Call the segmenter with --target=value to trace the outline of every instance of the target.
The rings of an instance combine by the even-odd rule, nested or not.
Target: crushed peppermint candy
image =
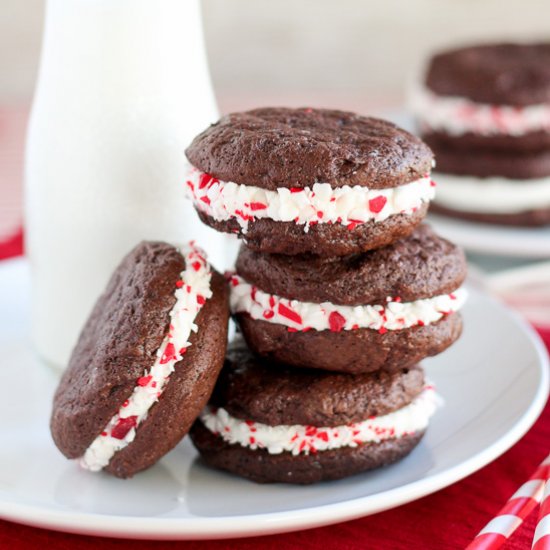
[[[333,304],[329,302],[319,303],[303,302],[296,300],[291,300],[264,292],[249,283],[238,274],[226,274],[230,282],[230,304],[232,313],[246,313],[255,319],[286,326],[290,332],[307,331],[312,329],[317,331],[328,330],[335,332],[365,328],[376,330],[382,335],[390,330],[398,330],[418,326],[422,326],[436,322],[446,315],[459,310],[465,302],[467,293],[464,288],[459,288],[450,294],[440,295],[411,302],[403,302],[399,296],[388,297],[384,305],[345,306]]]
[[[356,447],[362,444],[397,438],[416,433],[426,428],[431,417],[441,403],[441,399],[436,393],[433,385],[427,384],[419,395],[410,403],[402,408],[382,416],[372,416],[361,422],[333,427],[320,427],[301,425],[284,425],[272,426],[248,420],[243,420],[233,417],[224,409],[207,406],[202,412],[200,418],[207,429],[220,437],[229,444],[235,444],[255,450],[264,449],[271,454],[289,452],[294,455],[307,454],[345,447]]]
[[[275,192],[253,186],[222,181],[191,166],[185,186],[187,194],[197,209],[218,221],[236,220],[245,234],[249,222],[258,219],[268,219],[284,222],[294,222],[304,226],[305,233],[312,226],[318,223],[341,224],[352,230],[360,225],[371,221],[380,222],[395,214],[412,214],[424,203],[431,201],[436,193],[428,174],[413,182],[387,189],[372,189],[361,185],[333,188],[329,183],[316,183],[309,187],[278,188]]]
[[[170,329],[156,353],[156,359],[152,367],[136,380],[136,384],[132,394],[123,404],[100,434],[92,443],[81,458],[79,463],[85,468],[92,471],[99,471],[107,465],[115,453],[125,447],[133,441],[140,423],[146,418],[149,410],[157,402],[177,364],[182,358],[190,344],[189,339],[192,333],[198,331],[195,319],[207,300],[213,295],[210,285],[211,277],[211,270],[203,251],[192,242],[188,245],[182,247],[180,251],[185,260],[185,268],[174,286],[175,304],[170,312]]]
[[[531,132],[550,131],[550,104],[545,103],[522,106],[508,105],[494,105],[474,102],[463,97],[453,96],[444,96],[436,94],[426,88],[418,88],[414,93],[411,101],[411,105],[421,124],[427,130],[445,131],[451,135],[456,136],[473,133],[485,136],[504,135],[521,136]]]

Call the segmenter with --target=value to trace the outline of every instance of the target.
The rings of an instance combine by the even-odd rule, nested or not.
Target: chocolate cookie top
[[[428,69],[426,79],[426,86],[436,94],[465,97],[477,102],[498,105],[509,105],[522,106],[550,102],[550,43],[522,44],[503,43],[499,44],[472,46],[443,52],[433,56]]]
[[[185,152],[193,166],[221,180],[259,187],[266,189],[306,187],[318,183],[328,183],[335,187],[360,185],[378,189],[399,186],[421,178],[430,172],[433,159],[432,151],[418,138],[388,122],[343,111],[319,109],[262,108],[246,112],[229,114],[197,136]]]
[[[316,303],[329,302],[342,305],[384,304],[388,296],[399,297],[404,303],[452,292],[462,284],[466,275],[466,261],[462,250],[450,242],[437,236],[428,225],[421,225],[409,236],[389,246],[364,253],[336,258],[323,258],[306,255],[289,257],[281,255],[259,254],[242,245],[236,263],[237,273],[247,281],[265,292],[290,299]]]
[[[59,449],[69,458],[80,458],[133,394],[136,387],[149,385],[151,376],[146,376],[158,359],[158,350],[165,349],[159,364],[165,364],[181,355],[157,402],[152,405],[143,421],[137,426],[135,439],[124,448],[115,453],[106,469],[122,477],[127,477],[158,459],[181,439],[199,413],[209,396],[222,363],[225,350],[228,312],[226,285],[221,275],[212,270],[210,284],[211,295],[204,300],[194,321],[199,327],[198,333],[189,333],[189,350],[170,351],[168,346],[161,348],[168,334],[178,332],[170,324],[177,322],[169,316],[177,302],[175,290],[182,287],[180,279],[184,270],[199,272],[200,265],[191,266],[179,249],[162,242],[143,242],[127,255],[113,274],[106,289],[96,304],[81,334],[55,395],[51,423],[52,434]],[[178,420],[176,429],[172,429],[172,417]],[[118,438],[114,427],[111,435]],[[185,362],[185,369],[177,366]]]
[[[268,361],[254,356],[241,340],[237,340],[228,351],[226,362],[216,386],[211,403],[224,408],[233,416],[241,419],[254,421],[269,425],[291,425],[336,426],[362,421],[371,416],[384,415],[409,404],[424,388],[424,372],[419,366],[390,373],[380,372],[356,375],[322,372],[304,369],[288,368],[280,364],[271,365]]]

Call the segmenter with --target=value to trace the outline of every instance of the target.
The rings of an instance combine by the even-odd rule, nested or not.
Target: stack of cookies
[[[493,44],[474,46],[442,52],[431,59],[422,85],[415,90],[412,103],[423,137],[436,153],[439,185],[435,206],[439,212],[460,218],[489,223],[532,226],[550,224],[550,43],[530,44]]]
[[[256,481],[304,483],[339,478],[393,462],[406,455],[419,442],[437,405],[437,397],[417,362],[446,350],[459,336],[463,325],[458,311],[464,301],[465,260],[462,251],[421,224],[435,191],[430,175],[433,162],[432,152],[421,140],[385,121],[332,110],[267,108],[226,116],[198,136],[185,153],[192,166],[186,189],[204,223],[218,230],[237,234],[243,241],[234,273],[228,274],[231,310],[245,339],[232,344],[213,395],[191,430],[191,438],[207,463]]]

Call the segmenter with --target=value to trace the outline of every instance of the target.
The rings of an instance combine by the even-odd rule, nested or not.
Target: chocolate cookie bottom
[[[423,326],[417,326],[396,331],[388,331],[383,334],[371,329],[361,329],[337,332],[325,331],[289,332],[287,327],[261,320],[254,320],[247,314],[237,314],[236,318],[246,341],[251,349],[258,355],[297,367],[308,367],[356,374],[370,372],[382,369],[389,371],[410,367],[428,356],[432,356],[442,352],[460,337],[462,329],[462,319],[459,313],[451,313],[435,323]]]
[[[190,432],[191,439],[206,463],[215,468],[225,470],[259,483],[276,483],[309,484],[322,481],[339,479],[393,463],[409,454],[422,438],[424,431],[402,437],[364,444],[354,447],[344,447],[307,455],[303,454],[295,456],[288,452],[277,454],[270,454],[265,450],[252,450],[239,445],[226,443],[222,438],[213,434],[198,419],[193,426]]]
[[[502,134],[484,135],[471,132],[460,135],[449,134],[442,131],[425,130],[423,133],[423,140],[435,151],[442,149],[457,150],[463,151],[467,154],[471,154],[472,151],[484,151],[505,154],[528,154],[531,152],[535,153],[550,149],[550,132],[542,130],[529,132],[521,135]]]
[[[417,211],[411,214],[396,214],[381,222],[370,221],[351,229],[341,224],[332,224],[322,223],[310,226],[308,231],[304,232],[304,226],[291,222],[279,222],[268,219],[258,219],[250,222],[245,234],[236,220],[218,221],[198,210],[199,216],[204,223],[219,231],[237,234],[250,249],[261,252],[291,255],[309,253],[320,256],[340,256],[372,250],[390,244],[411,234],[424,218],[428,209],[428,204],[424,203]]]
[[[550,207],[516,213],[500,214],[489,213],[469,212],[451,209],[433,202],[430,209],[434,213],[461,219],[483,223],[509,226],[532,227],[537,227],[550,225]]]

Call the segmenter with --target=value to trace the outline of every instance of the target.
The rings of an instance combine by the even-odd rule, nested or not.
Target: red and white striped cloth
[[[550,477],[550,454],[539,466],[533,474],[510,498],[504,506],[492,520],[483,528],[472,542],[467,546],[466,550],[495,550],[501,547],[538,505],[542,500],[545,484]],[[550,532],[550,515],[544,519],[540,537]],[[550,550],[550,542],[547,542],[548,546],[542,546],[536,550]],[[550,502],[546,502],[546,506],[550,508]],[[543,537],[549,540],[550,537]]]

